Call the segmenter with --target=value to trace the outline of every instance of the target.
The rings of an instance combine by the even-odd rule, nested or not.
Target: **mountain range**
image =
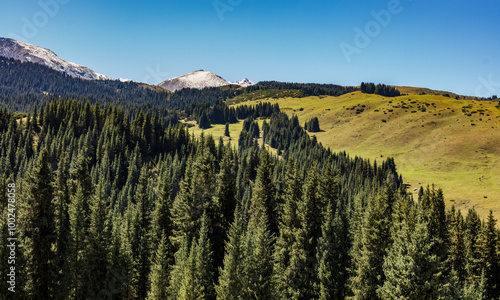
[[[91,80],[108,80],[112,78],[95,72],[89,68],[78,64],[66,61],[60,58],[51,50],[12,39],[8,38],[0,38],[0,56],[11,58],[24,62],[31,62],[44,65],[73,77]]]
[[[85,66],[63,60],[59,57],[51,50],[34,45],[8,38],[0,38],[0,56],[10,58],[24,62],[31,62],[41,64],[72,77],[90,80],[113,80],[110,77],[100,74]],[[255,84],[246,78],[236,82],[227,81],[217,74],[207,71],[199,70],[188,74],[166,80],[159,84],[160,87],[173,92],[186,88],[201,89],[209,87],[219,87],[233,84],[245,87]],[[118,79],[123,82],[130,81],[129,79],[122,79]]]

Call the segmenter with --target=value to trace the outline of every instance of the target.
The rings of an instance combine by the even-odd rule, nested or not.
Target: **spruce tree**
[[[139,299],[146,299],[149,288],[149,279],[151,252],[150,244],[151,238],[150,225],[151,227],[151,206],[147,188],[148,180],[148,172],[147,167],[143,166],[141,170],[136,192],[134,198],[135,204],[133,221],[132,226],[132,238],[131,242],[132,246],[132,286],[135,297]]]
[[[56,272],[54,247],[56,242],[56,238],[54,222],[54,216],[52,172],[49,164],[47,151],[44,147],[40,153],[37,161],[31,173],[28,177],[26,184],[26,193],[24,206],[26,219],[26,224],[24,230],[24,236],[26,248],[25,252],[27,263],[27,276],[29,281],[28,290],[29,299],[50,299],[54,296],[53,292],[56,282]]]
[[[381,299],[438,299],[442,288],[440,258],[433,253],[436,240],[430,233],[428,221],[423,210],[420,207],[417,212],[411,212],[416,209],[410,206],[406,200],[399,200],[397,204],[401,208],[394,213],[403,213],[403,217],[394,216],[395,223],[392,229],[392,235],[393,243],[389,250],[383,266],[385,280],[382,285],[378,290],[378,294]],[[412,216],[416,214],[416,218]]]
[[[55,209],[55,228],[57,237],[56,240],[56,264],[59,266],[60,270],[57,275],[57,282],[58,280],[57,290],[55,294],[56,298],[66,298],[68,294],[71,280],[70,272],[68,262],[68,252],[70,245],[70,223],[69,208],[70,202],[69,171],[69,163],[70,159],[68,151],[66,152],[63,159],[64,163],[59,163],[56,175],[54,195]]]
[[[219,282],[216,287],[217,299],[226,300],[238,300],[243,294],[244,274],[243,270],[244,264],[243,265],[244,259],[243,245],[245,233],[245,223],[240,206],[237,206],[235,213],[233,222],[230,227],[228,235],[228,239],[225,246],[225,253],[223,267],[220,268],[219,274]]]
[[[244,266],[244,271],[245,276],[243,286],[243,299],[273,299],[273,293],[274,289],[272,281],[272,253],[271,249],[273,242],[273,238],[268,227],[269,226],[267,209],[262,200],[254,197],[251,205],[247,231],[245,238],[244,253],[245,253]]]
[[[349,251],[347,222],[345,219],[345,213],[339,201],[337,204],[337,209],[333,208],[334,203],[330,202],[327,207],[325,219],[322,226],[322,234],[318,241],[317,260],[317,287],[318,299],[324,300],[329,299],[345,299],[348,274],[349,261],[348,252]]]
[[[278,232],[278,221],[277,214],[278,210],[276,201],[275,200],[276,189],[274,185],[274,181],[272,177],[272,166],[270,156],[267,150],[263,150],[260,158],[260,162],[257,171],[257,176],[255,180],[255,185],[253,189],[252,204],[258,207],[263,206],[267,215],[267,220],[269,223],[269,229],[272,235],[273,234]]]
[[[490,213],[482,229],[479,237],[477,250],[478,252],[479,260],[476,262],[482,271],[483,282],[485,280],[485,288],[487,297],[494,300],[500,296],[500,259],[498,251],[498,234],[496,228],[496,220],[493,216],[493,213],[490,209]]]
[[[317,169],[312,167],[308,173],[307,181],[304,185],[304,193],[302,198],[298,205],[297,215],[299,222],[299,226],[294,233],[294,241],[291,248],[290,255],[290,262],[287,268],[287,273],[289,282],[286,294],[289,299],[310,299],[316,297],[315,282],[316,284],[316,250],[318,238],[321,236],[321,228],[322,214],[319,202]]]
[[[87,277],[90,276],[87,266],[88,250],[87,246],[88,244],[90,221],[90,205],[92,194],[92,185],[88,168],[88,158],[81,154],[76,162],[73,172],[73,188],[75,191],[71,198],[71,203],[69,208],[70,220],[70,252],[68,257],[70,269],[72,272],[71,296],[76,299],[82,299],[86,297],[89,291]]]
[[[273,257],[274,261],[274,278],[277,296],[283,299],[287,299],[291,297],[289,289],[291,286],[292,277],[294,274],[290,268],[291,251],[296,238],[297,231],[300,224],[297,214],[297,206],[301,200],[302,196],[302,187],[295,161],[290,157],[287,167],[287,171],[285,177],[284,189],[282,197],[283,205],[281,209],[281,215],[279,227],[279,235],[276,241]]]
[[[169,294],[168,289],[170,278],[170,273],[172,266],[171,258],[172,254],[171,253],[172,249],[169,245],[168,239],[166,236],[165,232],[163,232],[158,246],[154,260],[152,265],[150,279],[151,277],[151,288],[148,294],[147,299],[153,300],[160,299],[168,299]]]
[[[91,298],[102,298],[102,294],[105,288],[106,278],[108,270],[108,258],[109,242],[111,233],[109,229],[108,213],[106,204],[108,200],[105,191],[105,183],[101,182],[100,186],[96,188],[96,193],[92,200],[91,206],[89,235],[86,262],[85,268],[88,270],[88,274],[86,286],[89,290],[88,292]]]
[[[226,123],[225,127],[224,136],[229,137],[230,137],[229,124],[230,123]]]
[[[383,192],[370,201],[363,218],[363,223],[359,233],[354,240],[353,252],[351,254],[353,265],[353,274],[350,279],[350,286],[352,295],[352,299],[378,299],[377,290],[383,284],[385,279],[383,268],[384,258],[391,243],[390,227],[391,223],[392,205],[394,201],[394,194],[390,185],[387,182]]]
[[[237,200],[236,199],[236,192],[235,190],[236,184],[234,176],[232,154],[228,146],[221,161],[219,175],[217,173],[215,185],[216,185],[213,200],[213,208],[211,217],[213,230],[212,229],[211,239],[213,243],[214,257],[214,266],[217,268],[221,266],[224,255],[224,242],[229,226],[232,222]]]

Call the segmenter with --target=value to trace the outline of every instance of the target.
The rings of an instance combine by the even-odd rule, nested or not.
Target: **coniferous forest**
[[[432,187],[422,187],[416,200],[406,192],[393,160],[374,162],[330,151],[308,136],[296,119],[275,111],[260,129],[252,117],[247,117],[237,149],[207,136],[194,137],[181,125],[164,126],[155,115],[141,112],[128,116],[120,106],[93,104],[72,100],[53,100],[21,119],[5,108],[0,111],[0,185],[2,196],[15,184],[17,234],[16,265],[16,299],[497,299],[500,295],[499,233],[492,215],[482,221],[473,209],[464,214],[454,209],[445,211],[443,192]],[[7,231],[7,216],[12,210],[2,200],[0,226],[4,235]],[[4,245],[0,250],[2,274],[7,274],[9,250]],[[277,152],[265,150],[255,140],[260,134]],[[7,281],[2,279],[2,292],[9,288]]]
[[[432,186],[421,187],[416,198],[408,192],[393,160],[371,161],[326,148],[305,131],[320,131],[318,119],[310,119],[304,129],[296,116],[288,117],[276,104],[262,103],[255,106],[229,107],[223,100],[248,90],[205,89],[201,91],[187,90],[171,94],[143,90],[132,83],[118,94],[101,95],[85,81],[70,82],[77,95],[54,96],[48,100],[40,90],[24,91],[19,79],[9,92],[4,91],[0,111],[0,194],[16,201],[0,201],[0,226],[2,234],[0,251],[1,299],[500,299],[500,233],[493,214],[482,220],[474,209],[465,212],[445,208],[443,191]],[[245,120],[236,147],[208,135],[194,136],[179,121],[180,116],[196,120],[201,128]],[[353,89],[329,85],[304,85],[269,82],[250,89],[296,89],[306,95],[317,93],[348,93]],[[6,293],[12,286],[9,280],[13,264],[15,268],[15,293]],[[8,237],[16,237],[15,251],[8,247]],[[7,70],[14,61],[2,60],[3,71]],[[129,102],[135,93],[143,101]],[[158,101],[146,101],[150,92]],[[161,97],[168,97],[168,104],[162,104]],[[17,71],[34,65],[22,64]],[[266,119],[260,127],[256,120],[261,118]]]

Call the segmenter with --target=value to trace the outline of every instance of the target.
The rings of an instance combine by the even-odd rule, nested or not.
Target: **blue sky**
[[[165,79],[200,69],[212,71],[232,82],[247,77],[254,81],[269,80],[357,85],[362,81],[400,85],[419,86],[478,96],[500,95],[500,1],[470,1],[392,0],[375,1],[359,0],[289,0],[285,1],[237,0],[119,0],[98,1],[94,0],[25,0],[2,4],[0,12],[0,36],[14,38],[50,49],[63,59],[88,66],[98,72],[114,78],[128,78],[155,84]]]

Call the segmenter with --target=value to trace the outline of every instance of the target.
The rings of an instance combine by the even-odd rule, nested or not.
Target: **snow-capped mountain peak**
[[[234,84],[246,87],[247,86],[255,84],[246,78],[240,81],[234,83],[227,81],[220,76],[212,72],[202,70],[198,70],[187,74],[166,80],[159,84],[158,86],[173,92],[186,88],[201,89],[209,87],[217,87],[229,85]]]
[[[41,64],[73,77],[91,80],[107,80],[111,78],[95,72],[89,68],[78,64],[66,61],[58,57],[55,53],[50,50],[23,42],[8,38],[0,38],[0,56],[15,59],[24,62],[31,62]]]
[[[247,87],[256,84],[247,78],[245,78],[239,81],[233,82],[233,84],[239,85],[243,87]]]
[[[159,86],[173,92],[186,88],[202,89],[208,87],[217,87],[224,86],[230,84],[220,76],[214,73],[202,70],[198,70],[187,74],[166,80],[159,84]]]

